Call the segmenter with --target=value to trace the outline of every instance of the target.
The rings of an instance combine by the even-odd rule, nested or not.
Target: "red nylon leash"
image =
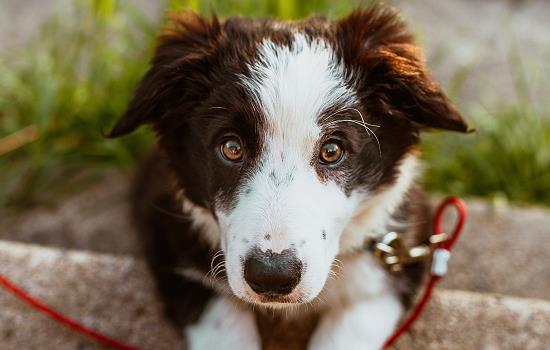
[[[2,285],[20,299],[31,305],[36,309],[44,313],[61,324],[103,344],[119,350],[137,350],[137,348],[130,346],[116,340],[91,329],[77,322],[58,312],[34,298],[14,284],[4,276],[0,274],[0,285]]]
[[[384,348],[385,349],[393,345],[400,336],[409,330],[412,325],[420,315],[425,307],[431,296],[434,288],[437,283],[442,277],[446,271],[446,263],[449,257],[449,253],[461,232],[465,222],[467,214],[466,206],[463,201],[456,197],[448,197],[438,208],[434,217],[434,233],[442,233],[441,226],[443,213],[448,207],[452,206],[457,210],[458,218],[454,231],[448,240],[440,244],[434,254],[434,263],[433,263],[429,281],[420,301],[407,319],[400,327],[385,343]],[[0,284],[19,298],[63,325],[103,344],[119,350],[138,350],[138,348],[125,344],[85,326],[58,312],[31,296],[13,283],[0,273]]]
[[[404,322],[384,344],[384,349],[391,347],[401,336],[409,330],[421,314],[426,306],[431,296],[436,285],[446,273],[447,262],[450,257],[450,252],[456,241],[461,233],[467,217],[467,209],[465,203],[457,197],[452,196],[448,198],[439,205],[434,216],[434,233],[438,234],[443,232],[441,226],[443,214],[448,207],[454,207],[458,215],[455,227],[449,239],[440,244],[435,250],[430,274],[430,278],[422,296],[415,308]]]

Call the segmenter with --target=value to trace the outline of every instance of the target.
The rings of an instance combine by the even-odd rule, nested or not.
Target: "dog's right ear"
[[[221,31],[220,23],[214,14],[208,19],[191,12],[187,12],[170,16],[170,20],[165,30],[160,36],[151,67],[142,79],[125,112],[112,129],[105,136],[109,138],[114,138],[128,134],[143,124],[154,123],[162,118],[168,111],[169,107],[185,97],[185,90],[191,88],[188,83],[190,74],[194,71],[196,66],[208,56],[212,54]]]
[[[463,132],[468,132],[469,128],[463,118],[438,85],[431,77],[418,47],[397,10],[377,4],[363,10],[357,10],[347,17],[338,22],[338,33],[341,43],[344,60],[358,72],[364,72],[364,79],[359,82],[363,87],[368,110],[375,115],[408,119],[418,130],[435,129]]]

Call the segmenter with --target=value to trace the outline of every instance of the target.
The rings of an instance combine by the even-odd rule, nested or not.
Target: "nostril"
[[[245,261],[244,274],[245,279],[251,288],[258,294],[274,296],[290,294],[296,286],[300,282],[302,266],[301,261],[297,258],[292,250],[288,249],[284,250],[280,253],[273,253],[272,251],[262,252],[259,248],[254,248],[250,253]]]

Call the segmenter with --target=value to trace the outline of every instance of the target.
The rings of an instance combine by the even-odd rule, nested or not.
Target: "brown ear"
[[[419,48],[414,43],[413,38],[396,10],[378,5],[365,9],[356,11],[338,23],[338,31],[340,38],[343,56],[346,63],[359,73],[360,77],[358,84],[369,110],[380,114],[406,118],[420,128],[431,128],[467,132],[469,128],[457,110],[429,75]]]
[[[163,118],[167,111],[169,106],[176,104],[185,97],[186,83],[196,64],[209,54],[212,47],[221,30],[219,21],[214,14],[210,20],[193,13],[188,12],[170,16],[170,20],[164,32],[160,37],[150,69],[142,79],[125,112],[112,129],[106,136],[110,138],[114,138],[130,133],[142,124],[154,122]]]

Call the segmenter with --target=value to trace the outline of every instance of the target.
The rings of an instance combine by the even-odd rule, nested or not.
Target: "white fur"
[[[179,196],[181,203],[182,212],[188,216],[192,222],[192,228],[197,230],[202,233],[204,238],[214,247],[218,246],[220,239],[220,231],[218,223],[210,211],[202,207],[195,204],[181,192]]]
[[[334,273],[333,278],[328,280],[320,298],[321,307],[335,309],[347,307],[361,301],[377,298],[389,292],[391,293],[392,287],[389,282],[387,274],[377,261],[369,254],[362,252],[357,252],[339,258],[333,269]]]
[[[349,105],[356,100],[355,92],[347,86],[345,67],[339,63],[333,50],[327,43],[318,40],[310,41],[302,34],[296,33],[291,48],[284,46],[279,46],[269,40],[263,40],[259,52],[259,61],[250,67],[251,77],[241,77],[242,84],[247,87],[261,111],[267,118],[273,132],[277,133],[291,141],[295,138],[300,141],[315,141],[320,131],[317,120],[320,114],[327,108],[338,104]]]
[[[387,188],[376,194],[371,196],[367,195],[362,195],[362,203],[342,235],[340,253],[346,253],[361,246],[367,238],[377,236],[385,233],[391,216],[403,201],[406,194],[416,179],[419,167],[419,162],[415,154],[409,154],[402,160],[398,170],[399,174],[396,182]]]
[[[380,349],[382,344],[391,334],[403,311],[401,303],[387,277],[386,273],[374,259],[371,255],[360,252],[341,257],[334,269],[335,273],[333,278],[329,279],[314,308],[323,313],[321,320],[312,337],[310,349]]]
[[[377,350],[381,349],[384,343],[392,333],[397,323],[402,312],[402,306],[398,298],[389,291],[377,298],[367,299],[343,308],[337,308],[332,310],[325,314],[312,337],[309,345],[309,349],[316,350],[330,350],[334,349],[357,350]]]
[[[242,82],[249,90],[266,119],[264,146],[258,166],[245,186],[251,190],[251,194],[239,193],[236,208],[229,212],[217,212],[222,230],[222,246],[227,260],[226,265],[229,284],[236,295],[246,300],[256,302],[256,295],[244,280],[242,262],[251,247],[259,246],[262,251],[270,250],[276,253],[293,248],[305,266],[300,283],[290,297],[297,301],[308,301],[315,297],[323,287],[331,266],[332,261],[338,252],[339,236],[353,213],[358,202],[356,195],[348,197],[338,185],[332,181],[324,182],[320,180],[312,163],[318,156],[318,141],[323,136],[318,120],[322,112],[336,104],[345,106],[355,101],[355,93],[346,86],[344,69],[337,60],[333,50],[322,41],[309,42],[303,34],[296,34],[291,48],[277,45],[267,39],[262,43],[259,54],[260,60],[250,67],[252,77],[244,78]]]
[[[220,350],[231,350],[235,349],[244,350],[259,350],[261,347],[261,340],[258,332],[254,315],[250,310],[246,309],[239,305],[224,297],[220,297],[211,301],[197,323],[191,326],[187,327],[184,331],[189,350],[209,350],[213,349]]]

